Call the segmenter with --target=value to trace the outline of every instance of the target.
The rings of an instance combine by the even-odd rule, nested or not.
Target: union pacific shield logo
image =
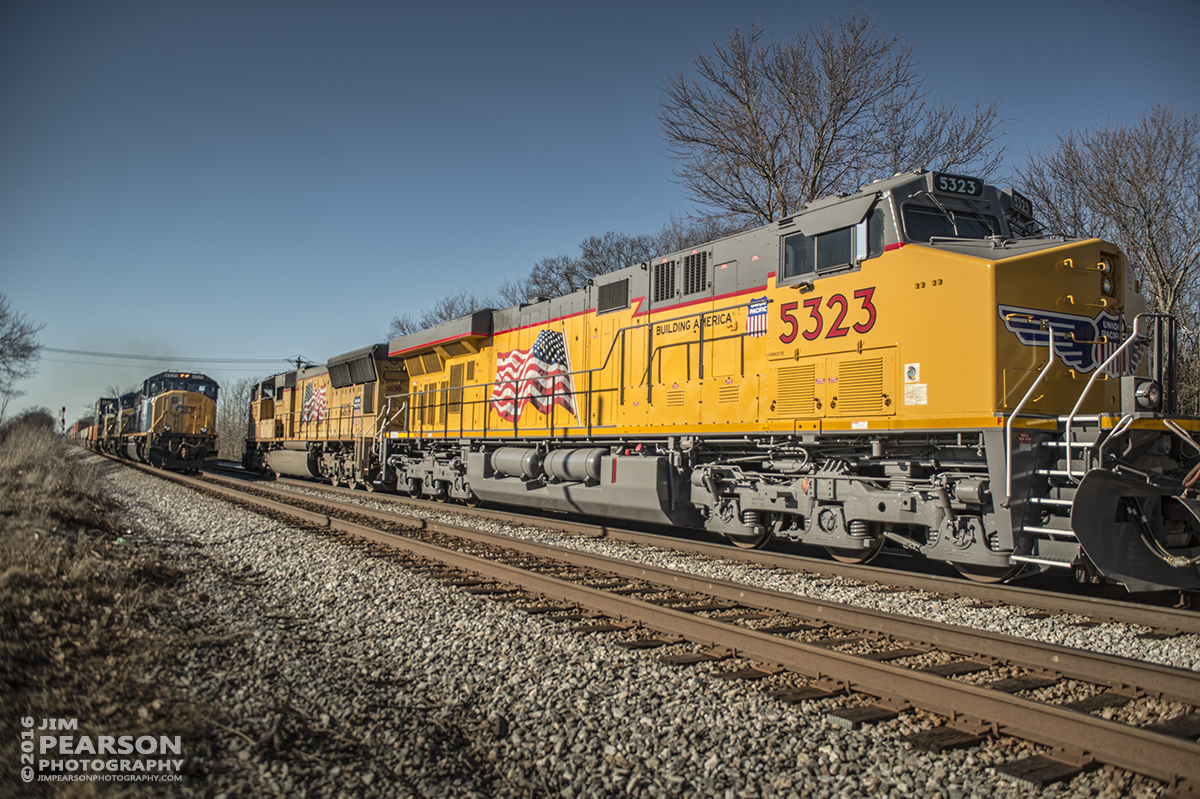
[[[1054,338],[1054,352],[1064,363],[1082,373],[1091,372],[1101,365],[1119,348],[1129,333],[1125,328],[1123,318],[1103,310],[1093,318],[1044,310],[1005,305],[998,305],[998,312],[1007,330],[1013,333],[1026,346],[1047,348],[1052,333]],[[1103,371],[1114,377],[1133,373],[1141,356],[1140,349],[1134,344]]]

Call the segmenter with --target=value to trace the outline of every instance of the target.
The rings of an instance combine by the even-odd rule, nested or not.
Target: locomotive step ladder
[[[1071,524],[1071,511],[1076,490],[1084,475],[1096,466],[1094,456],[1097,442],[1106,436],[1099,417],[1064,417],[1059,417],[1060,437],[1041,441],[1036,467],[1032,471],[1032,490],[1026,498],[1027,507],[1023,523],[1013,531],[1019,539],[1026,538],[1023,548],[1030,554],[1012,555],[1013,562],[1070,569],[1076,565],[1079,547],[1070,545],[1077,540]]]
[[[1154,315],[1138,314],[1127,338],[1096,366],[1069,414],[1058,417],[1059,436],[1042,442],[1041,449],[1051,451],[1048,458],[1039,453],[1028,490],[1023,497],[1027,506],[1022,523],[1014,529],[1018,550],[1027,553],[1011,555],[1012,562],[1047,566],[1087,568],[1071,524],[1071,511],[1076,491],[1086,472],[1103,465],[1105,440],[1114,438],[1131,424],[1133,415],[1126,415],[1106,432],[1099,415],[1081,415],[1080,410],[1097,379],[1122,357],[1129,358],[1146,339],[1148,330],[1139,329]],[[1049,359],[1009,417],[1006,426],[1006,482],[1004,507],[1009,508],[1014,498],[1012,470],[1014,424],[1057,360],[1062,360],[1056,344],[1059,337],[1063,342],[1075,340],[1072,331],[1055,330],[1053,323],[1045,326]],[[1040,509],[1036,523],[1029,522],[1030,509]]]

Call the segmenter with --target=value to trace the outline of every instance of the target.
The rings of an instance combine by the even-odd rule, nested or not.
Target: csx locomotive
[[[920,171],[873,183],[852,195],[824,199],[770,225],[600,276],[574,294],[469,316],[270,378],[254,392],[247,467],[469,503],[484,501],[710,529],[747,548],[780,539],[822,546],[840,560],[865,563],[887,544],[951,563],[968,578],[998,582],[1027,569],[1070,568],[1083,580],[1123,582],[1130,590],[1200,588],[1200,505],[1189,493],[1200,475],[1199,419],[1175,414],[1174,321],[1148,313],[1124,254],[1107,242],[1038,235],[1028,199],[969,177]]]
[[[219,388],[217,383],[202,373],[166,371],[147,378],[139,391],[128,393],[118,398],[101,398],[96,405],[94,421],[89,434],[89,447],[165,469],[191,471],[215,466],[217,461],[216,406]]]

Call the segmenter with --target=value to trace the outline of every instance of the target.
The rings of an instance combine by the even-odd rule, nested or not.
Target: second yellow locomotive
[[[867,561],[887,542],[952,564],[970,578],[999,581],[1028,568],[1068,567],[1085,579],[1109,579],[1136,588],[1200,588],[1200,506],[1189,495],[1200,465],[1199,420],[1175,414],[1172,352],[1173,319],[1147,314],[1133,274],[1120,250],[1104,241],[1035,236],[1028,200],[968,177],[921,171],[874,183],[852,195],[822,200],[779,222],[602,276],[571,295],[469,316],[263,382],[254,401],[248,466],[466,502],[490,501],[712,529],[745,547],[777,538],[819,545],[843,560]]]

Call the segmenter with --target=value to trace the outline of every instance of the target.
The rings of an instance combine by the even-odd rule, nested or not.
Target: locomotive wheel
[[[884,538],[881,536],[876,538],[870,547],[858,549],[831,547],[825,547],[826,551],[838,562],[850,564],[866,564],[874,560],[883,547]]]
[[[735,535],[729,533],[725,533],[725,537],[736,546],[743,549],[758,549],[763,547],[771,539],[771,532],[769,528],[763,528],[762,532],[758,534]]]
[[[1012,578],[1024,568],[1020,565],[998,566],[987,566],[967,563],[953,562],[954,568],[963,576],[972,581],[982,583],[1000,583]]]

